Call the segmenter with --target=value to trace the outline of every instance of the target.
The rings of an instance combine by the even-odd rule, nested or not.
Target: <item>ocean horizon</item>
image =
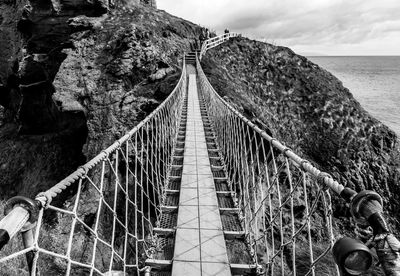
[[[343,84],[352,93],[356,100],[360,102],[361,106],[374,117],[386,125],[400,136],[400,56],[394,55],[379,55],[369,56],[365,55],[355,56],[315,56],[309,55],[307,58],[336,76]]]

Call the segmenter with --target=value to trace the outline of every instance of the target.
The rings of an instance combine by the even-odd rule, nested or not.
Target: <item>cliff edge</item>
[[[397,211],[400,206],[400,158],[399,141],[394,132],[366,112],[354,98],[348,89],[333,75],[304,57],[296,54],[288,48],[273,45],[243,38],[236,38],[207,52],[202,61],[203,69],[217,92],[255,123],[303,157],[310,160],[319,169],[329,173],[342,184],[358,191],[365,189],[374,190],[384,197],[385,209],[388,213],[395,231],[399,225],[399,216]],[[343,201],[334,196],[334,216],[338,218],[349,217],[348,209],[344,205]]]

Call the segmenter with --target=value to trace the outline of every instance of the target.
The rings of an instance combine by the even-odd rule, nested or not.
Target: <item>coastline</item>
[[[386,125],[396,133],[399,138],[400,134],[400,109],[397,107],[400,106],[400,56],[388,56],[382,55],[380,56],[308,56],[309,59],[337,77],[343,84],[352,93],[356,100],[360,102],[361,106],[374,117]]]

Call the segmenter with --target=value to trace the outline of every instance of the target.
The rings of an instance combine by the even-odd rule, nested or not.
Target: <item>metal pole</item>
[[[0,222],[0,250],[15,236],[28,221],[30,216],[29,212],[27,209],[18,206],[11,210]]]
[[[0,251],[17,233],[21,232],[23,244],[25,249],[29,248],[33,249],[34,241],[33,228],[36,224],[38,217],[39,211],[41,207],[40,202],[32,199],[20,196],[16,196],[7,201],[4,210],[6,216],[0,221]],[[32,271],[35,254],[35,252],[31,250],[26,253],[26,257],[30,274],[31,275],[38,275],[38,271]]]
[[[31,229],[24,232],[21,232],[22,239],[24,248],[28,248],[33,246],[34,244],[34,240],[33,229]],[[34,274],[33,273],[32,269],[33,265],[33,261],[35,256],[35,252],[34,251],[30,251],[26,253],[26,258],[29,270],[30,275]],[[36,268],[36,274],[34,275],[38,275],[38,271]]]

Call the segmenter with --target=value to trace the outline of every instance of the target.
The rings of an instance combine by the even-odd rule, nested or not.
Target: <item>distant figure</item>
[[[230,31],[226,28],[224,31],[225,34],[228,34],[229,32]]]
[[[196,38],[195,41],[195,45],[194,43],[195,47],[195,50],[197,50],[201,48],[201,45],[199,39]]]
[[[205,39],[209,39],[210,37],[210,32],[208,28],[207,27],[206,32]]]
[[[199,36],[200,48],[205,40],[205,37],[203,32],[202,30]]]

